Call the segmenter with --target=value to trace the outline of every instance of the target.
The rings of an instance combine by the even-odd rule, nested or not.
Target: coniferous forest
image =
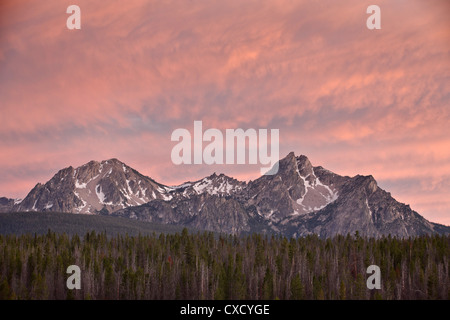
[[[391,237],[376,239],[361,237],[357,234],[324,239],[313,235],[298,239],[255,234],[244,236],[221,236],[211,233],[190,233],[185,229],[180,233],[137,236],[119,235],[110,237],[103,233],[89,232],[83,236],[60,234],[52,232],[42,235],[0,235],[0,299],[270,299],[450,299],[449,236],[426,236],[409,239],[399,239]],[[81,290],[70,290],[66,288],[67,268],[72,264],[81,268]],[[369,265],[379,265],[381,272],[381,289],[368,290],[366,283],[368,276],[366,270]]]

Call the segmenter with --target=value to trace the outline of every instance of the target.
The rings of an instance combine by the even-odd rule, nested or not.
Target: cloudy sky
[[[170,155],[175,142],[170,141],[171,132],[179,127],[193,130],[193,120],[203,120],[203,128],[256,128],[280,128],[280,157],[292,152],[307,155],[314,165],[320,165],[341,175],[372,174],[380,185],[400,201],[408,204],[429,220],[450,225],[450,2],[446,0],[376,0],[284,0],[280,1],[226,0],[176,1],[120,0],[2,0],[0,4],[0,196],[23,197],[38,182],[45,182],[62,167],[81,165],[89,161],[117,158],[158,181],[170,185],[198,179],[214,172],[222,172],[240,179],[256,179],[259,175],[259,166],[205,165],[173,165]],[[367,7],[375,3],[381,7],[381,30],[366,29]],[[72,3],[81,7],[81,30],[68,30],[66,9]]]

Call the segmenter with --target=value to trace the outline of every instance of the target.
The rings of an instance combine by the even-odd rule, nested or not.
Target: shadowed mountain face
[[[166,224],[181,225],[203,230],[237,234],[244,232],[264,232],[296,237],[314,233],[324,237],[357,232],[372,237],[390,234],[394,236],[404,237],[435,233],[450,233],[450,228],[429,222],[408,206],[398,202],[387,192],[379,188],[373,176],[343,177],[320,167],[313,167],[307,157],[290,154],[279,162],[279,169],[277,175],[266,175],[247,183],[222,175],[214,174],[197,181],[171,187],[158,183],[115,159],[99,162],[92,161],[76,169],[70,167],[60,171],[44,185],[38,183],[23,201],[0,198],[0,211],[47,211],[112,215]]]
[[[0,197],[0,212],[8,212],[12,210],[14,206],[15,202],[15,200],[14,199],[10,199],[5,197]]]
[[[167,192],[164,186],[141,174],[116,159],[111,159],[106,161],[99,162],[93,161],[75,169],[71,167],[60,170],[53,178],[43,185],[38,183],[24,200],[13,209],[17,211],[46,211],[80,213],[96,213],[102,210],[109,212],[124,208],[143,204],[155,199],[165,199]]]
[[[297,216],[304,216],[317,211],[333,202],[338,198],[341,181],[337,178],[332,180],[323,179],[318,175],[308,159],[304,156],[296,157],[292,152],[288,156],[280,161],[278,174],[269,176],[269,174],[249,183],[248,188],[248,203],[255,206],[261,216],[274,222],[278,222],[286,217]]]

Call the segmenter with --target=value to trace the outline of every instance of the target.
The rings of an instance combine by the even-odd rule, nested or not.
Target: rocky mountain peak
[[[54,211],[80,213],[94,213],[104,210],[109,212],[131,206],[140,205],[155,199],[168,199],[169,188],[156,182],[150,178],[141,174],[114,158],[98,162],[93,160],[76,168],[71,166],[58,171],[48,182],[43,185],[39,183],[15,209],[22,211]]]
[[[246,184],[245,182],[239,181],[222,173],[218,175],[214,172],[213,174],[200,180],[193,182],[187,182],[182,184],[178,186],[172,187],[171,195],[183,198],[189,198],[193,195],[209,194],[212,195],[226,196],[234,194],[238,192],[242,191]]]
[[[371,175],[363,176],[365,175],[358,175],[353,178],[355,180],[355,184],[359,186],[363,186],[369,195],[374,193],[377,191],[378,187],[377,183],[374,177]]]
[[[314,167],[305,155],[297,156],[292,152],[279,161],[279,170],[277,174],[263,176],[247,183],[222,174],[215,173],[196,181],[169,187],[141,174],[115,158],[102,161],[91,161],[76,168],[70,166],[59,171],[45,184],[38,183],[23,200],[0,198],[0,211],[47,211],[98,214],[110,214],[163,223],[178,224],[214,231],[235,233],[256,231],[269,232],[297,237],[313,233],[328,237],[338,234],[354,233],[357,229],[363,235],[373,236],[388,235],[409,236],[427,233],[450,233],[450,227],[430,223],[406,205],[398,202],[387,192],[379,188],[373,176],[358,175],[353,177],[341,176],[320,166]]]
[[[296,157],[298,170],[300,175],[306,179],[310,184],[313,184],[317,177],[316,177],[313,166],[307,157],[303,155],[298,156],[300,157]]]
[[[303,155],[295,156],[294,152],[290,152],[287,156],[279,161],[279,170],[278,174],[283,176],[292,175],[299,175],[304,178],[313,179],[315,178],[314,169],[311,163],[307,157]]]

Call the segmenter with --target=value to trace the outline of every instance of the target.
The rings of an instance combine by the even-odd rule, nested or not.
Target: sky
[[[231,129],[280,129],[280,158],[292,151],[297,155],[306,155],[315,167],[319,165],[341,175],[372,174],[381,187],[431,221],[450,225],[450,6],[448,0],[344,0],[340,1],[328,0],[190,0],[157,1],[141,0],[45,0],[1,0],[0,8],[0,196],[23,198],[38,182],[45,183],[60,169],[70,166],[77,167],[89,161],[116,158],[159,182],[169,185],[196,180],[215,172],[246,180],[259,178],[259,165],[174,165],[170,154],[176,142],[171,141],[171,133],[179,127],[193,131],[194,120],[202,120],[204,128]],[[381,30],[369,30],[366,26],[367,6],[377,4],[381,10]],[[81,8],[81,30],[68,30],[66,8],[74,3]]]

